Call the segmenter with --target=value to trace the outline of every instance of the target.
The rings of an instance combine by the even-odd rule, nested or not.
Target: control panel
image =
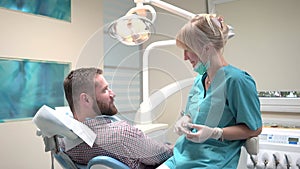
[[[300,128],[290,128],[264,127],[262,132],[259,137],[259,153],[256,155],[248,155],[247,160],[247,168],[250,169],[300,169]]]
[[[281,145],[295,145],[295,146],[300,148],[300,129],[296,128],[267,128],[265,127],[259,137],[260,141],[260,143],[273,143]]]

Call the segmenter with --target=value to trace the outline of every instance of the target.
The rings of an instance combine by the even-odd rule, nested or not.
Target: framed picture
[[[3,121],[19,119],[30,118],[34,116],[37,111],[41,106],[45,104],[53,108],[59,106],[64,106],[66,102],[64,95],[63,84],[63,80],[70,70],[70,63],[55,62],[47,61],[41,61],[24,59],[20,59],[0,58],[0,119],[3,123]]]
[[[45,16],[53,18],[70,22],[71,20],[71,0],[20,0],[1,0],[0,3],[0,7],[1,7],[12,10],[19,11],[26,13],[28,13]]]

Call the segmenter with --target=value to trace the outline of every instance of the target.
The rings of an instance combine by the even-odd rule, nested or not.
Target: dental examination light
[[[155,29],[153,24],[156,18],[156,11],[152,6],[148,5],[144,5],[143,3],[148,3],[178,15],[187,19],[193,18],[196,15],[187,11],[172,5],[164,2],[160,0],[134,0],[136,7],[131,8],[126,15],[111,23],[108,28],[108,32],[110,36],[117,39],[124,44],[131,46],[135,45],[139,45],[143,43],[148,40],[151,34],[155,32]]]
[[[110,36],[117,39],[124,44],[129,46],[138,45],[143,43],[149,39],[151,32],[154,32],[154,28],[151,21],[147,18],[138,15],[132,14],[130,14],[123,17],[112,23],[109,27],[108,32]]]
[[[160,0],[134,0],[136,7],[131,8],[124,17],[122,17],[117,20],[113,22],[109,25],[108,30],[110,36],[117,39],[124,44],[131,46],[135,45],[139,45],[143,43],[148,40],[151,34],[155,32],[155,29],[153,24],[156,18],[156,11],[152,6],[148,5],[144,5],[143,3],[148,3],[182,17],[189,20],[193,18],[196,14],[190,12]],[[229,26],[229,31],[228,38],[234,37],[233,27]]]

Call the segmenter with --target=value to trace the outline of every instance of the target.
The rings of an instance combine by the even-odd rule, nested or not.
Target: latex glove
[[[190,128],[196,129],[198,131],[194,133],[190,131],[191,132],[184,133],[186,134],[186,138],[191,141],[197,143],[201,143],[205,141],[210,138],[217,139],[221,138],[223,133],[223,130],[220,128],[211,128],[207,126],[203,125],[200,125],[188,123],[187,126]]]
[[[181,117],[176,123],[174,127],[174,132],[178,134],[179,135],[181,135],[185,133],[188,133],[189,131],[187,127],[187,124],[190,123],[191,123],[191,118],[188,116],[185,115]]]

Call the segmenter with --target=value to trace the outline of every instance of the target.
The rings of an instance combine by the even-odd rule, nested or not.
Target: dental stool
[[[96,138],[96,134],[84,124],[65,114],[59,112],[45,105],[41,107],[33,118],[33,121],[38,128],[37,135],[42,136],[45,146],[45,152],[51,152],[51,157],[52,169],[54,168],[54,159],[59,163],[62,168],[67,169],[130,169],[127,165],[113,158],[106,156],[97,156],[90,160],[87,165],[75,164],[71,159],[64,151],[59,145],[59,139],[63,139],[69,146],[66,145],[66,148],[70,149],[83,142],[85,142],[89,145],[92,146]]]

